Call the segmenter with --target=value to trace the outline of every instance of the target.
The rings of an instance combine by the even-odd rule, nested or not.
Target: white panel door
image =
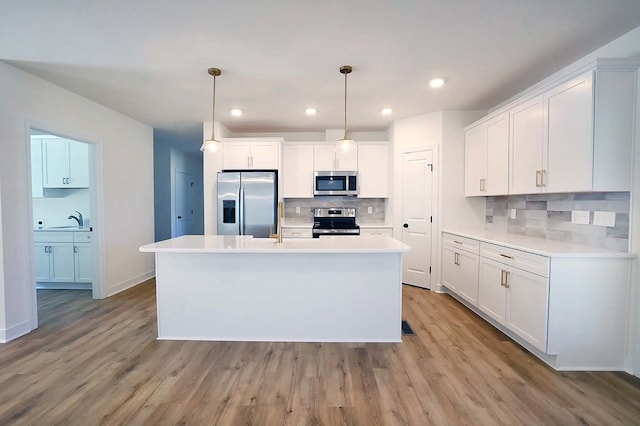
[[[402,187],[402,214],[403,220],[402,241],[411,246],[411,251],[403,255],[403,283],[430,289],[431,282],[430,276],[432,228],[431,224],[432,210],[433,151],[428,150],[403,154]]]
[[[358,148],[358,198],[387,198],[389,195],[389,163],[388,146],[384,145],[360,145]]]
[[[459,274],[458,266],[457,261],[458,256],[456,251],[450,247],[446,246],[443,246],[442,255],[442,284],[457,293],[457,289]]]
[[[176,171],[175,176],[174,203],[174,209],[173,238],[185,235],[191,215],[189,201],[189,196],[191,179],[191,175],[188,173]]]
[[[458,253],[458,263],[459,273],[457,290],[459,295],[475,306],[477,305],[478,291],[478,271],[479,255],[470,253],[460,250]]]
[[[40,243],[36,242],[35,245],[34,257],[35,267],[35,280],[38,282],[45,282],[49,281],[50,277],[49,254],[48,243]]]
[[[223,145],[223,170],[238,170],[247,169],[250,167],[251,145],[249,142],[225,142]]]
[[[335,153],[335,148],[334,144],[327,143],[322,145],[314,145],[314,171],[331,171],[336,168]]]
[[[358,147],[356,146],[346,151],[339,149],[335,150],[336,164],[335,169],[342,171],[358,171]]]
[[[278,142],[251,142],[251,151],[250,168],[258,170],[278,170],[280,161],[279,160],[280,153],[279,146],[280,146]]]
[[[74,247],[74,252],[75,282],[92,282],[93,278],[93,274],[92,247],[90,243],[77,243]]]
[[[506,112],[487,123],[486,158],[487,158],[486,171],[485,191],[484,195],[505,195],[509,193],[509,113]]]
[[[283,149],[283,198],[313,198],[313,183],[314,159],[313,146],[309,145],[285,145]]]
[[[540,183],[543,160],[543,102],[541,96],[517,106],[510,110],[511,156],[511,164],[509,188],[509,194],[526,194],[537,193],[542,190]]]
[[[68,187],[79,188],[89,188],[89,145],[85,143],[76,141],[68,141],[69,151],[69,172]]]
[[[69,155],[68,150],[68,142],[64,139],[47,139],[43,140],[43,184],[45,188],[58,188],[67,187],[66,180],[68,177]]]
[[[73,243],[49,243],[50,269],[50,282],[74,282],[74,256]]]

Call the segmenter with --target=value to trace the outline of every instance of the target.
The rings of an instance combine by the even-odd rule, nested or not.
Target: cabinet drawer
[[[361,226],[360,233],[362,235],[382,235],[393,236],[393,229],[389,227],[369,228],[362,228]]]
[[[538,255],[510,248],[488,243],[482,243],[480,246],[480,256],[490,259],[545,277],[549,277],[549,257]]]
[[[312,230],[309,226],[309,228],[282,228],[282,238],[312,238]]]
[[[455,234],[443,233],[443,244],[463,250],[476,254],[480,253],[479,252],[479,242],[476,240],[456,235]]]
[[[73,242],[73,232],[44,231],[38,231],[34,233],[34,242],[39,243],[69,242]]]
[[[73,242],[84,243],[82,242],[87,243],[91,242],[92,236],[93,235],[89,232],[74,232],[73,235]]]

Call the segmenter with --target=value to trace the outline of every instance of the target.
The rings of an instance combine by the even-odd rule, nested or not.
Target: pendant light
[[[200,149],[203,152],[214,152],[218,150],[222,143],[216,139],[214,134],[215,124],[215,113],[216,91],[216,77],[221,76],[221,70],[218,68],[209,68],[207,73],[213,77],[213,98],[211,136],[210,138],[205,140],[202,145]]]
[[[343,65],[345,66],[340,67],[340,73],[344,74],[345,78],[345,83],[344,106],[344,135],[342,139],[337,142],[336,148],[344,151],[348,151],[354,149],[355,145],[355,141],[348,137],[347,122],[347,75],[352,72],[352,67],[348,65]]]

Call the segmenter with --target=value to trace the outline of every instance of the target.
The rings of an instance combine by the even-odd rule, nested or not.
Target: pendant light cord
[[[212,123],[211,140],[214,141],[215,139],[214,131],[215,127],[215,119],[216,89],[216,75],[213,75],[213,95],[212,116]]]
[[[348,73],[345,72],[345,91],[344,100],[345,98],[344,107],[344,135],[343,139],[346,140],[347,138],[347,77]]]

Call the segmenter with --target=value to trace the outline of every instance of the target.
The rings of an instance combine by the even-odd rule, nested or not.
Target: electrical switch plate
[[[373,209],[372,206],[369,206],[368,208],[368,212],[369,214],[373,213]]]
[[[516,210],[515,208],[511,208],[510,210],[509,208],[509,214],[511,219],[516,219]]]
[[[596,225],[610,227],[615,227],[615,212],[598,211],[594,211],[593,225]]]
[[[296,206],[295,210],[296,214],[300,214],[301,208],[300,210],[300,206]]]
[[[572,211],[571,220],[572,223],[581,224],[589,224],[589,220],[590,212],[588,211]]]

